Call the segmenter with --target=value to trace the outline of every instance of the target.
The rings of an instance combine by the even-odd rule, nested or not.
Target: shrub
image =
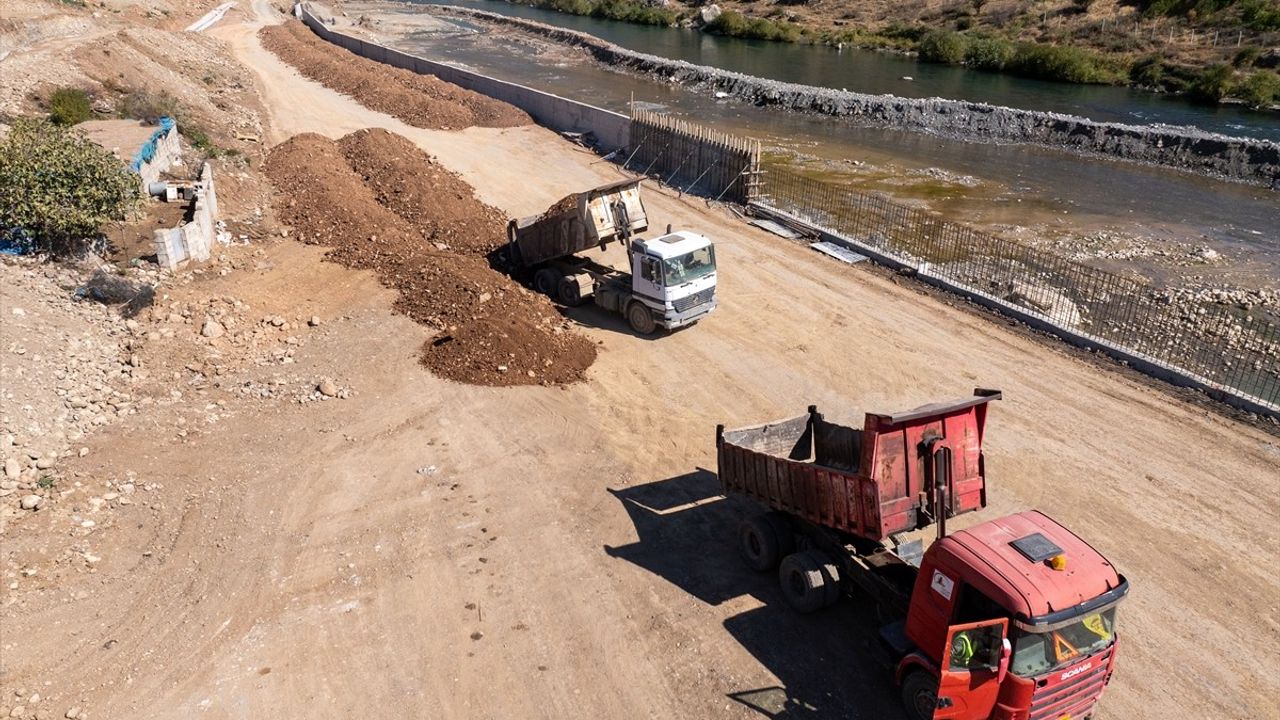
[[[1036,43],[1023,43],[1018,45],[1007,66],[1013,73],[1034,78],[1091,84],[1110,83],[1120,79],[1117,70],[1096,53],[1073,46],[1058,46]]]
[[[1215,64],[1203,70],[1190,86],[1188,90],[1189,97],[1196,102],[1211,104],[1217,103],[1226,95],[1231,83],[1233,73],[1231,68],[1225,64]]]
[[[1273,72],[1265,70],[1260,70],[1252,74],[1237,85],[1232,94],[1242,99],[1252,107],[1257,108],[1265,108],[1280,100],[1280,76]]]
[[[65,87],[54,91],[48,100],[49,119],[56,124],[66,126],[74,125],[87,120],[92,116],[92,112],[90,99],[86,91],[75,88]]]
[[[1272,0],[1243,0],[1240,4],[1242,20],[1248,28],[1261,32],[1280,30],[1280,6]]]
[[[139,180],[112,153],[93,143],[78,131],[45,120],[23,119],[17,121],[0,143],[0,227],[7,231],[19,229],[32,239],[37,250],[65,254],[79,250],[83,241],[99,234],[99,229],[104,223],[123,219],[139,202]]]
[[[1004,69],[1013,56],[1015,51],[1014,45],[1010,42],[1001,38],[979,37],[973,39],[969,44],[965,54],[965,61],[967,65],[975,69],[991,71],[999,71]]]
[[[714,34],[739,38],[794,42],[800,38],[801,32],[799,27],[791,23],[783,21],[774,21],[763,18],[749,18],[735,11],[726,11],[705,26],[705,30]]]
[[[967,39],[959,33],[943,30],[934,30],[927,33],[921,38],[919,48],[920,59],[930,62],[953,64],[959,64],[965,60],[968,43]]]
[[[124,97],[120,105],[120,112],[122,116],[147,122],[155,125],[161,117],[177,117],[180,111],[180,107],[176,98],[164,91],[158,93],[147,90],[135,90]]]
[[[1149,55],[1139,60],[1132,65],[1129,74],[1131,83],[1140,87],[1159,88],[1163,87],[1164,77],[1164,63],[1159,55]]]
[[[1245,68],[1250,67],[1261,57],[1262,51],[1258,46],[1245,46],[1235,53],[1232,60],[1232,65],[1237,68]]]

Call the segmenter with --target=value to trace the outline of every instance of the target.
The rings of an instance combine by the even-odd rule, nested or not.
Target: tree
[[[35,249],[56,254],[68,254],[80,249],[84,241],[97,235],[105,223],[124,219],[140,202],[140,179],[110,152],[90,141],[80,132],[40,119],[20,119],[0,141],[0,233],[20,232],[31,240]]]

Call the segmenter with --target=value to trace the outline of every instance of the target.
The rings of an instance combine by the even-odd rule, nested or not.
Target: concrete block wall
[[[365,58],[422,74],[433,75],[441,80],[489,97],[506,102],[525,111],[540,125],[559,132],[591,132],[595,137],[599,148],[607,153],[628,148],[630,136],[630,119],[625,115],[517,84],[504,81],[409,54],[338,32],[328,27],[304,4],[299,4],[294,11],[319,37]]]
[[[164,134],[155,140],[155,151],[153,157],[148,161],[141,164],[137,171],[141,178],[141,188],[144,198],[150,183],[158,181],[162,173],[168,169],[181,153],[179,135],[176,124]]]
[[[190,221],[178,227],[154,231],[154,244],[160,266],[172,271],[188,261],[204,262],[210,258],[216,237],[217,202],[213,168],[207,161],[202,167],[198,183],[193,215]]]

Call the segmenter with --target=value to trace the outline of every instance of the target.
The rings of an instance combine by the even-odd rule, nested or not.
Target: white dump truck
[[[636,237],[647,229],[648,221],[640,195],[639,180],[626,180],[565,197],[541,215],[509,221],[506,257],[514,271],[531,275],[534,289],[572,307],[593,299],[597,306],[622,314],[637,333],[648,335],[658,327],[674,329],[695,323],[716,308],[716,268],[714,246],[707,237],[688,231],[671,231],[650,240]],[[576,254],[596,246],[602,250],[615,239],[628,250],[630,272],[624,272]]]

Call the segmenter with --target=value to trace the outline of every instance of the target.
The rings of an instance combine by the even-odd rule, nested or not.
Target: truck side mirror
[[[1001,653],[998,668],[997,681],[998,685],[1003,683],[1008,673],[1012,654],[1012,645],[1009,639],[1006,637],[1002,639]]]

